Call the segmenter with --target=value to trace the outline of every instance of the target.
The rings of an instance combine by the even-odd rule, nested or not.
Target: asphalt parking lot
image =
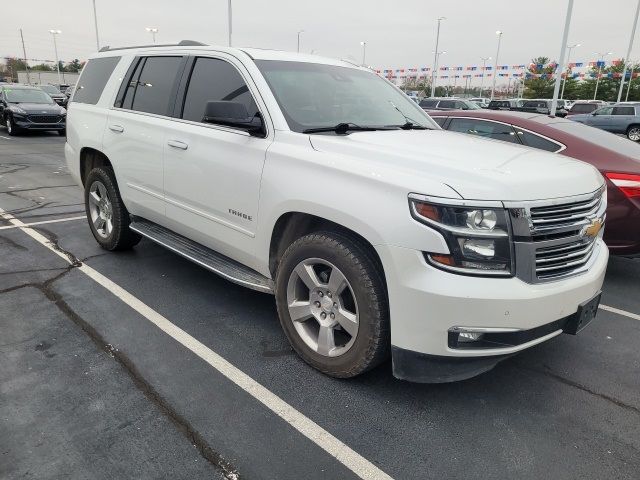
[[[577,336],[562,335],[499,364],[494,370],[468,381],[441,385],[419,385],[394,380],[389,363],[352,381],[334,380],[311,369],[294,355],[280,329],[272,296],[240,288],[144,239],[132,252],[110,253],[99,249],[86,223],[81,193],[64,167],[63,138],[47,134],[8,137],[0,131],[0,478],[190,478],[303,479],[392,478],[638,479],[640,465],[640,259],[611,258],[603,293],[602,307],[595,322]]]

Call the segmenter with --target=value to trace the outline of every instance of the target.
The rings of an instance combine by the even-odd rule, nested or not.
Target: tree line
[[[16,82],[18,81],[18,77],[17,72],[27,70],[27,65],[24,60],[14,57],[4,58],[4,63],[0,63],[0,78],[6,78]],[[77,73],[81,70],[86,62],[74,59],[67,62],[59,61],[59,67],[61,72]],[[43,63],[28,66],[29,70],[34,71],[48,71],[52,72],[57,71],[55,63]]]

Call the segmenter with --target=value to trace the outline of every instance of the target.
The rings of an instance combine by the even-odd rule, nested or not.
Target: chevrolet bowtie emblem
[[[590,224],[583,227],[580,233],[582,237],[592,238],[596,237],[602,228],[603,224],[602,219],[598,218],[592,220]]]

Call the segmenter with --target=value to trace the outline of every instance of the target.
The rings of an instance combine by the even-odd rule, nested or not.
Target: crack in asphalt
[[[42,282],[31,282],[13,286],[0,290],[0,294],[6,293],[29,287],[36,288],[68,318],[84,331],[98,348],[106,352],[120,364],[128,374],[136,386],[172,423],[198,450],[201,456],[211,464],[221,470],[223,475],[229,480],[240,480],[240,474],[234,466],[212,448],[204,437],[192,426],[190,422],[173,408],[142,375],[128,356],[107,342],[103,336],[91,325],[72,309],[59,293],[54,289],[53,284],[78,267],[82,265],[84,260],[97,257],[105,254],[92,255],[81,261],[73,254],[58,245],[58,237],[48,230],[40,228],[38,229],[49,240],[53,248],[67,256],[71,264],[66,267],[58,274]]]
[[[27,192],[41,190],[45,189],[60,188],[73,187],[77,187],[77,185],[75,184],[70,184],[68,185],[58,185],[48,186],[36,187],[24,189],[19,189],[4,191],[0,191],[0,194],[10,194],[18,192]]]
[[[621,400],[606,394],[594,390],[582,384],[552,372],[548,366],[544,365],[545,369],[530,367],[519,364],[514,364],[519,368],[544,375],[554,379],[566,385],[577,389],[597,397],[614,404],[617,406],[633,412],[640,415],[640,408],[629,404]]]
[[[12,210],[5,210],[3,213],[13,215],[37,210],[51,206],[55,208],[67,207],[84,205],[84,203],[68,204],[61,204],[55,205],[55,202],[46,202],[36,206],[20,208]],[[56,214],[43,214],[36,216],[54,215]],[[63,212],[66,213],[75,213],[73,212]],[[29,202],[34,200],[28,199]],[[77,213],[85,213],[83,211]],[[22,200],[27,200],[26,198]]]
[[[21,245],[12,239],[4,235],[0,235],[0,244],[2,243],[8,245],[13,248],[24,251],[28,249],[22,245]]]

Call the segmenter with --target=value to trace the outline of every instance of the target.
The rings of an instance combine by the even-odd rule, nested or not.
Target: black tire
[[[350,378],[370,370],[388,358],[390,347],[390,333],[388,304],[386,286],[383,275],[372,255],[360,241],[346,234],[331,232],[316,232],[300,238],[288,247],[281,260],[276,275],[276,301],[281,325],[293,348],[305,362],[327,375],[338,378]],[[337,267],[347,280],[356,303],[358,311],[359,322],[357,334],[350,348],[338,356],[333,357],[322,355],[307,345],[294,326],[288,307],[287,292],[290,277],[296,266],[307,259],[321,259],[330,263]]]
[[[637,142],[640,140],[639,135],[640,137],[640,125],[630,125],[627,130],[626,133],[627,138],[632,141]]]
[[[9,136],[15,136],[20,134],[21,133],[21,129],[15,125],[15,123],[11,115],[7,115],[5,118],[5,127]]]
[[[85,206],[88,222],[95,239],[101,247],[109,251],[130,249],[140,242],[141,236],[129,229],[130,220],[130,216],[120,196],[114,174],[112,169],[108,167],[96,167],[89,172],[85,182]],[[106,231],[101,234],[92,220],[92,210],[89,199],[89,196],[93,185],[98,185],[98,183],[104,187],[110,204],[109,212],[112,225],[112,229],[107,235]]]

